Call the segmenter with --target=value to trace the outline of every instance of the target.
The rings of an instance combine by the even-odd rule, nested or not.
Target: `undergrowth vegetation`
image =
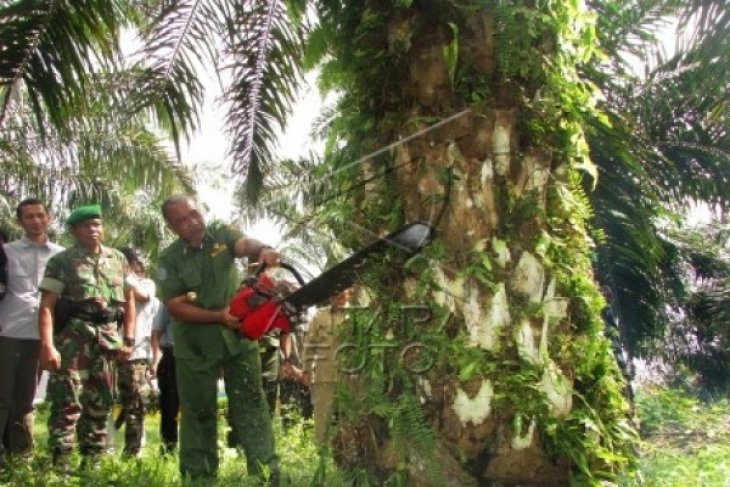
[[[730,486],[730,400],[726,397],[717,397],[702,401],[690,393],[679,389],[646,388],[638,392],[636,404],[641,423],[642,442],[641,447],[640,470],[644,485],[655,487],[678,487],[683,486],[720,487]]]
[[[640,449],[638,485],[649,487],[730,487],[730,400],[724,396],[701,400],[690,392],[672,388],[647,387],[637,392],[636,405],[642,439]],[[37,447],[32,459],[13,462],[0,479],[0,484],[14,487],[77,486],[161,487],[181,484],[176,456],[161,455],[158,435],[159,417],[153,414],[147,418],[147,443],[141,458],[125,459],[118,453],[123,441],[123,431],[115,433],[116,453],[105,456],[99,469],[86,472],[77,470],[64,479],[52,471],[49,455],[45,449],[47,412],[42,406],[37,413],[35,435]],[[328,455],[321,456],[312,441],[311,423],[298,421],[285,430],[277,417],[275,425],[283,471],[290,486],[365,486],[355,478],[338,473]],[[216,486],[255,486],[257,482],[247,477],[245,462],[238,452],[225,446],[224,420],[220,421],[219,444],[222,462]],[[73,465],[78,466],[80,459],[76,458]]]

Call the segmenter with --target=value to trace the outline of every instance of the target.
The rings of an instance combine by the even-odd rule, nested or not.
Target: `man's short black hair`
[[[189,202],[196,203],[196,199],[191,196],[186,194],[174,194],[166,199],[161,205],[161,209],[164,219],[169,222],[168,215],[168,209],[170,205],[191,201]]]
[[[19,221],[22,217],[22,211],[23,207],[27,206],[36,205],[40,205],[44,207],[44,210],[47,210],[44,203],[40,199],[31,197],[32,198],[27,198],[21,201],[16,208],[16,216]]]

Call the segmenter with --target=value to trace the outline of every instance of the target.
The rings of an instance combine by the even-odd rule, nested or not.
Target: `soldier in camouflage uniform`
[[[41,367],[51,372],[47,392],[51,405],[48,423],[50,448],[55,464],[64,471],[68,466],[68,458],[73,446],[75,432],[84,462],[95,463],[104,448],[107,431],[107,422],[113,401],[113,364],[115,359],[127,360],[134,344],[135,307],[130,287],[124,283],[129,270],[125,257],[118,251],[101,245],[103,233],[100,207],[97,205],[78,208],[70,215],[66,223],[75,239],[75,245],[49,260],[40,288],[42,292],[39,313],[39,329],[41,341]],[[56,304],[67,298],[72,305],[69,318],[64,323]],[[123,341],[117,329],[118,310],[124,311]]]

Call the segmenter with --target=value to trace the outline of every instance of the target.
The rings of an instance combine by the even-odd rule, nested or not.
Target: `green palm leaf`
[[[278,129],[282,129],[298,88],[301,74],[299,65],[302,54],[301,35],[295,29],[285,9],[284,3],[278,0],[270,0],[266,2],[248,2],[241,4],[219,4],[229,19],[225,39],[225,52],[231,63],[226,69],[233,81],[223,95],[230,108],[226,120],[227,130],[233,142],[231,150],[234,172],[246,176],[245,199],[249,202],[257,201],[263,176],[273,165],[274,143]]]
[[[20,89],[21,80],[28,91],[28,96],[37,115],[44,112],[52,124],[59,127],[83,105],[93,74],[100,67],[110,63],[118,52],[118,32],[130,13],[123,0],[97,0],[89,2],[74,0],[21,0],[0,6],[0,37],[3,48],[0,53],[0,124],[4,121],[11,104],[13,91]]]
[[[595,119],[590,139],[591,155],[601,172],[597,189],[591,196],[596,215],[594,225],[602,230],[603,242],[599,250],[599,276],[603,283],[613,286],[614,306],[621,318],[622,334],[632,352],[646,351],[653,337],[661,337],[669,321],[665,315],[666,303],[681,301],[686,291],[676,269],[678,251],[675,242],[663,238],[658,222],[667,212],[680,210],[692,201],[706,201],[724,207],[730,199],[728,184],[730,165],[727,126],[728,89],[721,87],[727,78],[728,49],[721,53],[715,46],[720,39],[727,40],[728,25],[718,7],[725,2],[641,2],[618,6],[612,2],[593,2],[598,10],[604,48],[609,55],[609,70],[587,67],[587,75],[608,94],[603,108],[609,114],[610,126]],[[698,25],[693,37],[685,39],[677,53],[668,59],[655,43],[656,36],[667,20],[680,15],[685,19],[701,17],[708,22]],[[636,78],[627,62],[626,51],[646,59],[648,68],[645,79]],[[715,23],[709,22],[712,15],[720,12]]]

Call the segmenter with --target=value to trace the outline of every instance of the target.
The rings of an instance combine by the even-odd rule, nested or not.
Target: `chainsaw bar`
[[[392,248],[399,250],[408,257],[415,255],[427,244],[432,240],[434,231],[428,223],[422,222],[415,222],[406,225],[358,251],[346,259],[338,263],[315,278],[284,299],[282,303],[293,306],[297,310],[323,303],[340,292],[350,287],[354,284],[358,272],[363,266],[367,259],[375,256],[382,255],[387,249]]]

